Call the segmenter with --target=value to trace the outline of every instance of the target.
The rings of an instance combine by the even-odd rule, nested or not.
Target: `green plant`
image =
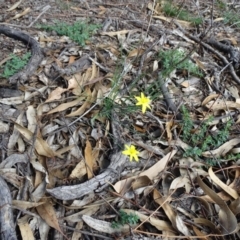
[[[209,123],[211,123],[213,119],[213,117],[211,117],[206,121],[201,124],[198,128],[194,129],[194,124],[190,117],[190,116],[189,112],[185,106],[181,106],[181,110],[183,114],[182,133],[182,137],[184,141],[184,142],[188,143],[191,147],[185,150],[184,157],[191,157],[196,159],[200,157],[202,153],[202,152],[212,150],[210,149],[215,149],[220,146],[224,143],[229,139],[229,135],[230,129],[233,123],[231,120],[225,123],[222,129],[215,133],[209,131],[208,127]],[[217,163],[217,159],[207,159],[207,161],[210,165],[214,165]]]
[[[135,214],[131,214],[133,213],[128,214],[125,212],[121,210],[119,212],[119,219],[116,221],[115,221],[111,224],[112,228],[119,228],[120,224],[122,226],[125,224],[129,224],[133,225],[137,223],[139,219],[139,217]]]
[[[227,6],[228,5],[224,2],[220,0],[217,0],[216,3],[218,7],[222,10],[226,10]]]
[[[8,78],[12,76],[20,70],[27,64],[29,59],[32,53],[28,52],[21,57],[16,56],[18,55],[12,54],[11,55],[11,59],[4,64],[4,69],[2,74],[1,75],[2,77],[7,78]]]
[[[173,17],[177,17],[178,19],[190,22],[195,25],[199,25],[202,24],[203,21],[201,17],[196,17],[191,14],[187,11],[178,7],[174,6],[172,2],[170,1],[168,2],[166,2],[163,6],[163,12],[167,15],[165,16]]]
[[[164,51],[160,51],[159,54],[159,59],[161,60],[162,64],[162,72],[163,76],[167,76],[175,69],[182,69],[187,70],[189,74],[192,74],[198,76],[202,76],[202,74],[199,69],[197,65],[195,65],[192,61],[188,59],[187,54],[181,49],[172,49],[170,50]]]
[[[235,12],[232,10],[230,11],[224,11],[223,14],[224,19],[224,23],[234,25],[238,27],[240,27],[240,20],[239,13]]]
[[[56,22],[55,25],[49,26],[51,25],[42,25],[39,27],[47,31],[57,31],[55,32],[59,35],[64,35],[69,37],[69,38],[77,43],[82,46],[85,46],[85,42],[89,39],[91,34],[100,27],[100,25],[92,24],[82,21],[76,21],[75,23],[71,24],[72,25],[62,22]]]

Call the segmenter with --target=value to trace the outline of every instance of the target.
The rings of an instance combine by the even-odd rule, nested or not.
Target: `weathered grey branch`
[[[0,187],[1,191],[0,198],[0,239],[3,240],[17,240],[17,236],[16,235],[14,222],[13,218],[12,207],[11,209],[12,200],[10,192],[8,187],[7,184],[1,176],[0,178]]]
[[[65,200],[71,200],[79,198],[84,196],[85,195],[97,190],[100,191],[111,183],[115,182],[118,178],[120,174],[125,166],[126,162],[128,161],[128,157],[124,155],[120,152],[117,153],[112,155],[111,159],[111,163],[107,169],[102,173],[88,181],[84,182],[84,183],[72,186],[66,186],[58,187],[51,189],[47,189],[47,192],[53,196],[58,199]]]

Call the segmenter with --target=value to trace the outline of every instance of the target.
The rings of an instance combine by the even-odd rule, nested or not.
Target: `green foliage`
[[[232,10],[230,11],[224,11],[223,14],[224,19],[224,23],[233,25],[237,27],[240,27],[240,20],[239,13],[235,12]]]
[[[81,21],[77,21],[71,25],[63,22],[56,22],[55,25],[42,25],[39,27],[47,31],[56,31],[57,34],[62,36],[64,35],[69,37],[69,38],[77,43],[82,46],[85,46],[85,42],[89,39],[91,34],[101,26],[93,24],[92,24],[85,22]]]
[[[183,50],[179,49],[172,49],[170,50],[164,51],[160,51],[159,53],[159,57],[162,63],[162,68],[163,66],[162,72],[164,76],[168,76],[174,69],[183,69],[187,70],[189,74],[192,74],[198,76],[202,76],[202,74],[199,69],[197,65],[195,65],[192,61],[188,59],[187,55]]]
[[[163,5],[163,12],[167,15],[165,16],[173,17],[177,17],[178,19],[190,22],[195,25],[199,25],[202,24],[203,21],[201,17],[196,17],[191,14],[187,11],[174,6],[171,2],[171,1],[167,2]]]
[[[133,225],[137,223],[139,219],[139,217],[135,214],[130,213],[130,214],[125,213],[124,211],[120,210],[119,213],[119,217],[118,221],[114,221],[111,226],[113,227],[111,228],[119,228],[120,224],[122,227],[124,224],[128,224]]]
[[[227,4],[224,2],[220,0],[217,0],[216,3],[218,7],[222,10],[226,10]]]
[[[197,159],[201,156],[202,152],[212,150],[210,149],[215,149],[225,143],[229,138],[229,132],[231,127],[233,123],[231,120],[225,123],[223,128],[217,132],[213,133],[208,131],[208,127],[209,123],[213,120],[213,117],[211,117],[206,121],[201,124],[197,129],[194,129],[194,124],[190,117],[190,115],[188,111],[185,106],[182,106],[181,110],[183,114],[182,133],[182,137],[184,142],[185,142],[192,146],[190,148],[185,150],[184,157],[191,157],[195,159]],[[210,165],[214,165],[217,163],[217,159],[207,159],[207,161]],[[237,156],[233,155],[235,156],[231,156],[231,160]]]
[[[1,74],[2,77],[7,78],[11,77],[12,76],[20,70],[27,64],[29,59],[31,55],[31,53],[29,52],[28,52],[21,57],[16,56],[18,55],[13,54],[11,55],[11,59],[4,64],[4,67],[3,74]]]

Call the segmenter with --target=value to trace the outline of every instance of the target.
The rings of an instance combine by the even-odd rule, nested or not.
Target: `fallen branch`
[[[238,84],[240,84],[240,80],[238,76],[237,76],[235,71],[232,65],[224,56],[209,45],[203,42],[203,41],[196,37],[192,35],[182,28],[180,24],[179,25],[176,21],[174,22],[187,37],[202,45],[205,48],[217,55],[222,61],[230,70],[230,72],[232,76],[234,81]]]
[[[125,165],[128,160],[128,157],[124,155],[120,152],[117,153],[112,155],[111,159],[111,163],[109,167],[102,173],[95,177],[81,184],[70,186],[64,186],[58,187],[51,189],[47,189],[46,191],[53,196],[58,199],[65,200],[71,200],[75,199],[80,198],[94,191],[99,191],[99,192],[109,185],[109,183],[117,182],[116,181],[125,166]]]
[[[0,239],[3,240],[17,240],[17,238],[15,230],[15,226],[13,218],[12,207],[11,208],[12,202],[11,194],[7,185],[7,184],[1,176],[0,178],[0,187],[1,191],[0,198]]]

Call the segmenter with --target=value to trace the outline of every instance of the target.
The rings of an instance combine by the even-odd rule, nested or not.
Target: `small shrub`
[[[229,138],[229,132],[231,127],[233,123],[231,120],[226,123],[225,123],[223,128],[217,132],[215,134],[208,131],[208,125],[213,119],[213,117],[211,117],[206,121],[205,121],[196,129],[194,129],[194,125],[189,113],[185,106],[182,106],[181,110],[183,114],[182,133],[182,137],[184,142],[188,143],[191,147],[185,150],[184,157],[191,157],[195,159],[197,159],[201,156],[202,152],[211,150],[215,149],[219,147],[226,142]],[[207,159],[207,161],[210,165],[214,165],[217,163],[217,159]],[[230,160],[236,159],[237,156],[230,155]],[[227,155],[225,158],[228,159]]]
[[[51,25],[42,25],[39,27],[47,31],[56,31],[57,34],[63,36],[63,35],[67,36],[72,40],[82,46],[85,46],[85,42],[89,39],[92,33],[100,27],[99,25],[92,24],[82,21],[76,21],[75,23],[71,24],[56,22],[55,25],[49,26]]]
[[[11,55],[11,59],[4,64],[4,67],[3,74],[1,74],[2,77],[7,78],[11,77],[12,76],[20,70],[27,64],[29,59],[31,55],[31,53],[29,52],[28,52],[21,57],[16,56],[18,55],[13,54]]]
[[[133,225],[137,223],[139,219],[139,217],[135,214],[130,213],[130,214],[125,213],[124,211],[120,210],[119,213],[119,217],[118,221],[114,221],[111,226],[113,227],[111,228],[119,228],[120,224],[122,227],[124,224],[128,224]]]
[[[159,57],[162,63],[162,68],[163,75],[167,76],[175,69],[182,69],[187,70],[189,74],[192,74],[198,76],[202,76],[202,74],[199,69],[197,65],[187,58],[187,55],[183,50],[179,49],[172,49],[170,50],[164,51],[160,51],[159,53]]]
[[[174,6],[171,2],[166,2],[163,7],[163,12],[167,15],[165,16],[173,17],[177,17],[178,19],[190,22],[195,25],[199,25],[202,24],[203,21],[201,17],[195,17],[187,11]]]

